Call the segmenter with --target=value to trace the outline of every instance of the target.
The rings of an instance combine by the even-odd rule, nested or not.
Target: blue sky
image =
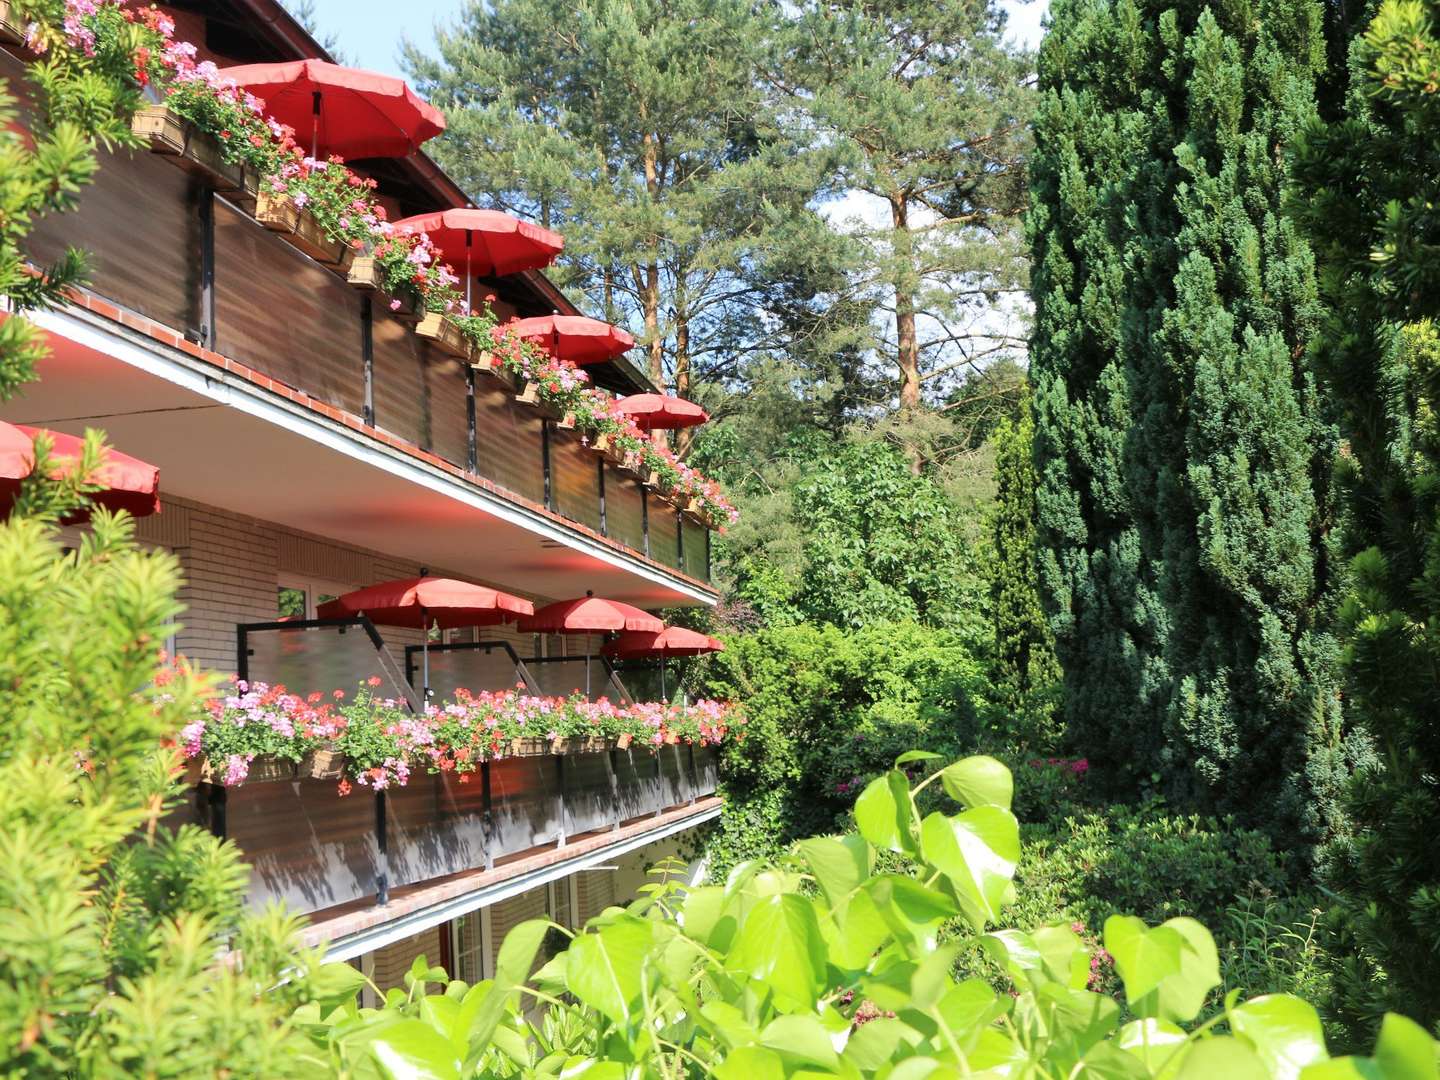
[[[392,74],[402,74],[398,58],[401,33],[428,50],[433,44],[433,29],[437,23],[452,24],[464,6],[463,0],[352,0],[315,0],[316,17],[322,32],[334,32],[348,57],[358,66]],[[1048,6],[1048,0],[1001,0],[1010,14],[1010,25],[1016,37],[1032,44],[1038,40],[1041,19]]]

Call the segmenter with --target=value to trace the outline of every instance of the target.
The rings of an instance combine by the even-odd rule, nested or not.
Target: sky
[[[392,74],[403,74],[399,62],[399,45],[401,34],[397,29],[397,10],[404,11],[403,35],[428,50],[433,46],[435,25],[453,23],[464,6],[464,0],[405,0],[400,5],[393,0],[315,0],[316,18],[322,34],[334,33],[347,57],[357,66]],[[1002,0],[1002,6],[1009,12],[1011,32],[1017,40],[1034,46],[1039,41],[1041,20],[1048,7],[1048,0]]]

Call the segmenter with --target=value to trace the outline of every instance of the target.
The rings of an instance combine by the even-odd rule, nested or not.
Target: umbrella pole
[[[668,703],[668,693],[666,687],[666,659],[662,654],[660,670],[661,680],[661,687],[662,703]]]
[[[428,656],[429,624],[427,611],[422,606],[421,610],[422,618],[422,663],[423,677],[422,706],[428,707],[430,696]]]
[[[587,631],[586,638],[586,685],[585,694],[587,702],[591,697],[591,636]]]
[[[466,231],[466,309],[465,314],[468,316],[473,315],[472,296],[473,277],[472,272],[472,232]]]
[[[312,98],[312,149],[311,158],[315,159],[318,155],[318,130],[321,112],[322,95],[321,91],[314,91]]]

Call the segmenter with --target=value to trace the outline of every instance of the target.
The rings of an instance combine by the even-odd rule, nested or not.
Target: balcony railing
[[[314,913],[345,905],[386,903],[390,890],[485,868],[543,847],[563,847],[581,835],[608,832],[716,793],[719,762],[715,748],[675,745],[600,748],[577,740],[573,753],[496,757],[466,776],[413,769],[408,784],[377,793],[360,787],[342,798],[335,780],[288,775],[278,780],[251,780],[233,789],[200,782],[179,818],[194,821],[237,843],[252,868],[249,899],[257,909],[277,900],[300,912]],[[418,708],[416,647],[408,646],[403,670],[377,628],[362,618],[238,625],[237,673],[250,681],[281,684],[299,695],[348,686],[378,672],[377,697],[403,698]],[[533,692],[545,687],[532,671],[566,669],[565,678],[574,678],[577,658],[522,660],[505,641],[435,647],[430,652],[431,689],[503,690],[520,685]],[[594,657],[595,695],[625,693],[604,658]]]
[[[84,188],[77,211],[36,221],[27,254],[40,266],[55,260],[69,245],[84,249],[91,259],[90,288],[98,295],[172,329],[176,333],[266,376],[363,419],[366,423],[653,559],[704,581],[709,577],[709,529],[645,489],[636,477],[585,448],[579,436],[516,398],[513,388],[434,348],[377,296],[351,288],[339,274],[314,262],[168,158],[148,151],[104,153],[93,184]],[[8,76],[13,59],[0,54],[0,76]]]

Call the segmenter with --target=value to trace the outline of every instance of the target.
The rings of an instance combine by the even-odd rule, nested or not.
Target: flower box
[[[132,133],[144,142],[152,152],[168,157],[180,168],[202,179],[217,192],[248,207],[253,206],[258,198],[258,177],[242,165],[226,162],[219,142],[161,102],[143,107],[132,118]]]
[[[517,376],[517,387],[516,400],[520,403],[534,406],[539,404],[539,383],[524,379],[523,376]]]
[[[297,770],[299,776],[322,780],[337,779],[342,777],[345,758],[343,754],[334,750],[318,750],[310,752],[300,763]]]
[[[191,786],[203,782],[207,783],[212,781],[213,772],[208,758],[202,755],[186,759],[183,779],[184,785]]]
[[[576,418],[574,412],[565,412],[557,421],[557,427],[564,430],[573,430],[576,426]]]
[[[273,755],[261,755],[251,760],[245,783],[263,783],[293,780],[296,776],[296,763],[290,759]]]
[[[644,487],[653,491],[658,491],[662,486],[662,478],[658,471],[651,469],[642,469],[641,474],[641,482]]]
[[[319,263],[347,274],[355,256],[354,250],[344,241],[331,239],[312,214],[300,207],[289,196],[261,191],[258,197],[255,212],[256,220],[267,228],[282,236],[289,244]]]
[[[602,433],[593,438],[592,445],[595,451],[604,455],[610,450],[612,442],[612,436],[608,433]]]
[[[563,755],[569,753],[574,749],[578,749],[578,740],[573,740],[567,737],[559,736],[549,739],[549,745],[550,753],[556,755]]]
[[[633,740],[633,735],[627,732],[619,735],[615,741],[616,749],[621,750],[628,750]]]
[[[15,45],[23,45],[26,39],[23,27],[18,21],[12,11],[10,3],[6,0],[0,0],[0,42]]]
[[[440,312],[426,312],[415,326],[415,333],[431,342],[435,347],[451,356],[468,361],[472,351],[472,343],[460,326]]]
[[[679,737],[677,733],[671,732],[667,732],[664,737],[664,741],[665,745],[677,745],[679,741]]]
[[[579,740],[578,753],[595,753],[604,752],[610,749],[611,741],[604,737],[591,735]]]
[[[511,755],[516,756],[548,756],[551,752],[549,740],[536,737],[519,737],[511,739]]]
[[[471,353],[469,361],[471,367],[479,371],[495,374],[499,374],[500,370],[499,360],[490,349],[478,349]]]

